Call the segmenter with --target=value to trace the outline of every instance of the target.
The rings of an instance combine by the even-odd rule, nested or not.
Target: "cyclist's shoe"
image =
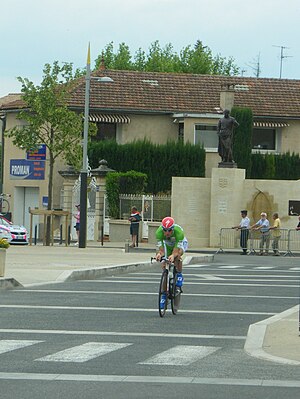
[[[165,308],[165,304],[166,300],[167,300],[166,295],[164,292],[161,296],[160,303],[160,309],[164,309]]]
[[[182,277],[182,273],[177,273],[177,277],[176,286],[178,287],[182,287],[184,280],[183,275]]]

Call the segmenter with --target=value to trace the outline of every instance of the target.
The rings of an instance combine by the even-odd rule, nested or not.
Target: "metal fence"
[[[296,231],[295,229],[280,229],[280,238],[278,244],[279,251],[282,255],[286,256],[288,255],[293,256],[295,252],[300,252],[300,231]],[[240,237],[241,231],[236,229],[228,228],[221,228],[219,235],[220,240],[219,243],[219,250],[216,252],[225,252],[225,250],[240,249]],[[259,231],[251,230],[249,232],[248,245],[249,255],[254,254],[260,250],[260,242],[261,234]],[[274,237],[273,238],[274,231],[270,229],[270,249],[272,252],[272,244]]]
[[[171,215],[171,196],[138,195],[127,195],[123,194],[119,196],[120,200],[120,219],[127,219],[130,215],[130,211],[132,206],[136,206],[141,215],[143,221],[160,221],[166,216]]]

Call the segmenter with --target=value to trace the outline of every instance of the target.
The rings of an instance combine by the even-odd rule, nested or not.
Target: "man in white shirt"
[[[259,255],[263,255],[263,250],[265,244],[265,255],[268,255],[270,242],[270,234],[269,227],[270,229],[270,224],[267,218],[267,214],[263,211],[261,214],[261,219],[256,223],[249,228],[256,230],[260,230],[261,234],[260,247],[260,251]]]
[[[240,241],[240,245],[243,251],[241,254],[243,255],[247,255],[247,243],[249,234],[250,220],[247,215],[247,210],[242,210],[241,212],[241,216],[242,218],[240,224],[231,228],[239,230],[241,230]]]

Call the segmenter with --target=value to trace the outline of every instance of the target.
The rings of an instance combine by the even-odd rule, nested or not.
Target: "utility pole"
[[[293,56],[285,55],[284,54],[284,49],[289,49],[289,47],[283,46],[273,45],[273,47],[277,47],[280,48],[280,72],[279,77],[281,80],[282,76],[282,69],[283,59],[286,58],[291,57]]]

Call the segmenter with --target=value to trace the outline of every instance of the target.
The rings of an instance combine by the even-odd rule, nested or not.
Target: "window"
[[[178,126],[178,141],[180,142],[184,142],[184,123],[179,123]]]
[[[95,136],[92,136],[92,141],[111,140],[116,140],[116,123],[106,123],[98,122],[97,125],[97,132]]]
[[[197,124],[195,126],[194,139],[194,143],[197,144],[202,144],[205,150],[210,151],[216,152],[218,147],[217,125],[211,125]]]
[[[269,129],[255,128],[253,129],[252,140],[252,148],[254,149],[267,150],[276,150],[276,129]]]

